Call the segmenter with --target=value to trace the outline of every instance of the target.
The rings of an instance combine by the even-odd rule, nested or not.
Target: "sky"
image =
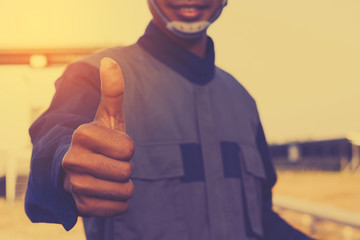
[[[344,137],[353,132],[360,133],[360,110],[357,105],[360,101],[360,0],[311,0],[291,1],[285,0],[255,1],[230,0],[219,20],[210,27],[209,34],[215,42],[216,64],[233,75],[240,83],[244,85],[256,100],[267,137],[270,143],[277,143],[289,141],[302,141]],[[0,5],[0,49],[10,49],[74,47],[100,47],[132,44],[142,34],[151,17],[145,0],[126,1],[112,0],[93,1],[85,0],[65,0],[61,1],[47,0],[1,0]],[[13,67],[2,66],[0,70],[1,102],[0,106],[7,114],[9,124],[15,124],[14,118],[28,121],[25,113],[20,106],[34,98],[42,99],[44,105],[48,106],[53,90],[53,82],[63,69],[53,70],[57,73],[35,73],[49,79],[34,83],[35,79],[23,90],[23,76]],[[20,130],[26,131],[26,124]],[[23,70],[28,74],[29,70]]]

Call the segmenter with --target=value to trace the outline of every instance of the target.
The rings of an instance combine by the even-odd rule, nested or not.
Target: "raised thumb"
[[[101,60],[100,68],[101,90],[101,99],[94,120],[95,123],[102,126],[123,131],[125,132],[125,119],[124,112],[122,104],[124,96],[124,82],[122,72],[120,66],[111,58],[106,57]]]

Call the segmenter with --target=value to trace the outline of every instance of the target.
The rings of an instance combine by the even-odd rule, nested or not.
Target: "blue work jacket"
[[[73,131],[80,125],[93,120],[100,98],[99,62],[102,57],[111,57],[119,63],[124,75],[126,90],[123,104],[127,123],[127,133],[133,138],[136,147],[133,161],[135,168],[132,178],[136,190],[127,212],[118,216],[108,218],[84,217],[85,232],[88,239],[161,240],[244,240],[267,239],[281,240],[294,239],[310,239],[290,226],[273,212],[271,190],[277,179],[259,118],[255,102],[242,85],[230,75],[214,65],[214,48],[212,40],[208,37],[206,57],[202,59],[185,50],[162,33],[154,24],[150,23],[145,33],[135,45],[107,49],[70,64],[56,83],[56,92],[50,107],[30,128],[33,150],[30,175],[25,205],[27,214],[32,221],[61,223],[68,231],[77,221],[78,213],[72,196],[63,189],[62,182],[64,173],[61,166],[62,159],[69,147]]]

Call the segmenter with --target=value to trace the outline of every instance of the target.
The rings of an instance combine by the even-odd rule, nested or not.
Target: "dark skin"
[[[97,110],[96,115],[93,121],[82,125],[77,128],[73,134],[71,145],[63,160],[62,165],[65,172],[64,184],[64,189],[72,194],[80,214],[84,216],[93,216],[104,217],[117,215],[126,211],[129,206],[129,199],[133,194],[134,190],[134,186],[130,179],[133,167],[130,161],[134,151],[134,144],[131,138],[126,134],[125,125],[125,118],[122,103],[124,92],[124,83],[121,70],[117,63],[113,60],[109,58],[104,58],[101,63],[100,71],[101,81],[101,100]]]
[[[133,169],[133,165],[130,160],[133,155],[135,148],[134,143],[130,136],[126,134],[124,110],[122,104],[125,90],[123,77],[119,65],[113,60],[105,57],[101,62],[100,70],[101,86],[101,100],[93,121],[79,126],[73,134],[70,147],[63,159],[62,164],[65,174],[63,185],[65,190],[73,195],[79,213],[83,216],[109,217],[121,214],[129,208],[129,200],[134,192],[134,186],[130,179]],[[185,21],[192,21],[207,20],[216,10],[223,0],[158,0],[157,4],[166,16],[172,20],[183,20],[178,11],[179,5],[188,7],[200,6],[195,17]],[[199,57],[204,57],[206,49],[206,34],[195,39],[182,39],[169,32],[154,10],[150,7],[153,17],[153,22],[166,34],[175,41]]]
[[[199,14],[194,20],[198,21],[207,20],[213,15],[222,2],[222,0],[155,0],[160,9],[165,15],[169,19],[176,21],[184,21],[191,22],[192,20],[182,18],[176,11],[180,6],[201,6]],[[164,23],[153,8],[151,6],[149,3],[149,7],[153,17],[152,21],[168,36],[173,40],[194,54],[202,58],[206,57],[205,56],[206,50],[207,35],[205,34],[198,38],[190,39],[186,39],[180,38],[168,31]]]

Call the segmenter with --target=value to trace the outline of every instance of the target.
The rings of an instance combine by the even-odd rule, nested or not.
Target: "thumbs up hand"
[[[63,186],[65,190],[71,193],[74,199],[79,212],[84,216],[90,216],[105,217],[117,215],[126,211],[130,205],[128,201],[134,191],[134,186],[130,179],[133,167],[130,161],[134,151],[134,144],[131,138],[126,134],[125,125],[125,118],[122,103],[124,95],[124,83],[122,73],[118,64],[113,60],[109,58],[104,58],[101,62],[100,70],[101,84],[101,99],[93,122],[87,123],[78,127],[73,134],[70,147],[63,159],[62,164],[65,174]]]

